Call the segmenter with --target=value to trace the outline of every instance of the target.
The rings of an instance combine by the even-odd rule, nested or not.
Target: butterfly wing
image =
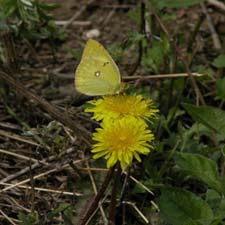
[[[120,88],[121,78],[118,68],[113,60],[109,54],[99,42],[89,39],[85,47],[80,64],[78,66],[75,73],[75,86],[78,91],[87,95],[97,96],[98,95],[103,95],[114,94],[118,92]]]

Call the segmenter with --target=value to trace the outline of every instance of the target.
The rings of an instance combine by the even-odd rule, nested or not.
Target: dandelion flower
[[[141,95],[135,96],[119,95],[116,95],[112,96],[105,96],[100,99],[96,100],[93,100],[88,103],[92,103],[92,107],[87,108],[85,111],[94,113],[93,117],[96,121],[100,121],[106,119],[120,119],[124,117],[132,117],[145,119],[150,118],[156,116],[158,110],[153,107],[153,103],[151,99],[144,99]]]
[[[153,134],[151,132],[144,121],[133,117],[126,117],[119,120],[106,120],[101,124],[101,128],[97,128],[97,132],[93,134],[93,140],[97,142],[93,146],[92,153],[94,153],[93,159],[96,159],[104,156],[107,161],[107,168],[111,167],[119,161],[122,169],[132,164],[133,158],[137,159],[140,163],[141,159],[139,154],[147,155],[153,147],[150,143],[154,138]]]

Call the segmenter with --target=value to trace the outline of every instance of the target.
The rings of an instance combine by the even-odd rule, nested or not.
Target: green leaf
[[[136,7],[135,8],[130,10],[128,13],[128,17],[134,21],[139,25],[140,25],[141,10],[140,6]]]
[[[224,223],[223,224],[223,219],[219,218],[217,219],[216,219],[209,225],[223,225]]]
[[[116,43],[112,44],[107,47],[107,49],[110,53],[115,61],[118,61],[122,59],[123,50],[120,44]]]
[[[218,79],[216,83],[217,93],[218,98],[223,99],[225,99],[225,78],[221,78],[223,79]]]
[[[5,0],[1,2],[1,7],[5,16],[5,18],[6,18],[12,14],[13,14],[16,9],[17,5],[17,3],[15,1],[11,0]]]
[[[201,4],[199,3],[204,2],[204,0],[160,0],[159,3],[160,1],[159,5],[160,3],[160,8],[166,7],[171,8],[179,8],[192,6],[197,4]]]
[[[18,217],[21,222],[19,223],[22,225],[37,225],[39,224],[39,220],[37,212],[33,212],[33,213],[26,214],[22,212],[19,212]]]
[[[152,47],[148,49],[146,53],[143,56],[142,62],[143,66],[149,70],[149,69],[155,72],[155,73],[159,73],[159,70],[162,69],[164,64],[162,63],[165,61],[166,57],[170,51],[170,45],[168,39],[164,36],[163,36],[159,39],[161,40],[154,40],[152,44]]]
[[[36,3],[40,9],[48,11],[50,11],[60,8],[60,5],[56,3],[42,3],[37,1]]]
[[[225,68],[225,54],[223,54],[219,55],[213,62],[213,65],[218,68]]]
[[[200,106],[198,107],[191,104],[183,103],[183,106],[194,119],[198,122],[202,123],[207,126],[213,129],[225,137],[225,113],[224,111],[214,107],[208,106]]]
[[[169,223],[176,225],[197,225],[202,224],[206,225],[210,223],[213,217],[213,213],[207,203],[197,196],[191,192],[184,190],[176,188],[162,188],[162,194],[159,200],[159,205],[160,211],[164,219]]]
[[[197,179],[204,182],[205,183],[210,187],[216,190],[221,193],[222,191],[222,185],[218,172],[216,163],[212,160],[205,157],[199,154],[185,153],[176,153],[175,157],[175,161],[176,163],[182,170],[191,175]]]
[[[49,214],[49,218],[53,218],[59,214],[60,213],[62,213],[70,209],[71,207],[71,205],[67,203],[61,203],[58,207],[52,210]]]
[[[225,207],[225,199],[220,196],[215,190],[209,189],[208,189],[206,193],[206,198],[205,198],[207,202],[213,211],[214,213],[214,221],[217,217],[217,220],[221,221],[224,217]]]
[[[81,60],[82,52],[81,48],[74,49],[68,46],[66,46],[65,49],[68,53],[72,55],[72,57],[78,61],[80,61]]]

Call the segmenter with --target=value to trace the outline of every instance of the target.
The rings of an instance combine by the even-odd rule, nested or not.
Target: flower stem
[[[116,209],[116,195],[117,187],[121,171],[121,168],[119,164],[117,164],[117,170],[114,177],[114,182],[111,193],[111,200],[109,208],[109,225],[115,225],[115,221]]]
[[[79,225],[84,225],[86,224],[88,220],[91,216],[98,206],[98,204],[101,198],[104,194],[104,193],[110,182],[112,178],[115,168],[115,166],[111,168],[110,169],[107,174],[98,192],[85,206],[81,211],[80,214]]]

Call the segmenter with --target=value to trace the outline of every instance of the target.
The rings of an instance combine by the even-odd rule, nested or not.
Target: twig
[[[149,194],[154,195],[154,193],[146,186],[139,181],[137,179],[130,175],[131,176],[129,176],[131,180],[133,180],[136,184],[140,185],[143,189],[149,193]]]
[[[14,151],[8,150],[0,149],[0,153],[9,155],[22,159],[26,160],[30,160],[34,162],[38,162],[38,160],[28,157],[21,155],[17,153],[12,152]]]
[[[135,182],[135,183],[139,185],[145,190],[152,195],[154,195],[154,194],[150,189],[135,178],[133,176],[129,175],[129,178]],[[108,169],[102,168],[90,168],[91,171],[96,171],[100,172],[98,171],[103,172],[108,172]],[[79,167],[80,171],[81,170],[87,171],[88,170],[87,168]],[[127,175],[127,172],[125,171],[122,172]]]
[[[136,80],[138,79],[142,80],[157,79],[174,78],[184,77],[188,77],[190,76],[186,73],[179,73],[175,74],[165,74],[149,75],[145,75],[129,76],[123,76],[122,79],[126,81],[132,80]],[[192,73],[192,77],[193,76],[199,77],[204,75],[197,73],[196,73]]]
[[[87,159],[86,163],[88,171],[88,172],[92,185],[95,195],[97,195],[97,189],[94,178],[90,169],[90,167]],[[108,220],[107,219],[103,208],[101,204],[99,204],[99,208],[102,215],[103,220],[105,225],[109,224],[108,223]]]
[[[85,225],[89,218],[95,210],[97,207],[101,198],[104,194],[104,193],[110,182],[115,169],[115,167],[112,167],[108,172],[97,194],[97,195],[92,198],[88,204],[89,205],[85,205],[84,209],[82,209],[79,218],[80,216],[79,223],[77,224],[81,225]]]
[[[19,224],[20,223],[21,225],[21,221],[17,219],[9,217],[12,221],[17,222]],[[0,219],[5,218],[3,215],[0,215]]]
[[[4,24],[4,20],[3,23],[5,30],[0,32],[0,39],[3,43],[3,45],[5,49],[6,61],[6,65],[12,72],[17,71],[18,67],[16,53],[14,44],[13,39],[11,33],[7,24]]]
[[[68,162],[67,164],[64,165],[59,168],[55,168],[42,173],[37,175],[33,177],[34,180],[47,175],[49,174],[65,168],[69,166]],[[24,184],[30,182],[30,179],[25,179],[25,180],[18,182],[7,187],[1,190],[0,189],[0,193],[3,193],[7,191],[8,190],[12,189],[16,187]],[[84,161],[82,160],[77,160],[73,163],[78,163]]]
[[[135,203],[126,201],[121,202],[124,204],[126,204],[132,207],[135,211],[143,220],[146,224],[149,224],[149,221],[146,217],[136,205]]]
[[[13,174],[12,174],[1,180],[0,179],[0,184],[2,183],[11,181],[28,172],[29,170],[29,166],[28,166]],[[42,166],[43,165],[48,165],[48,162],[53,160],[57,157],[55,155],[54,156],[50,156],[49,158],[39,161],[38,161],[31,165],[31,169],[33,170]],[[68,154],[74,151],[74,148],[70,148],[65,151],[65,154]]]
[[[121,173],[121,169],[119,164],[117,164],[117,170],[114,177],[114,181],[111,193],[111,199],[109,209],[109,225],[115,225],[116,206],[116,194],[119,178]]]
[[[193,88],[194,88],[196,95],[196,104],[199,105],[199,101],[198,103],[199,99],[202,105],[206,105],[206,103],[202,94],[193,75],[192,76],[192,71],[191,73],[188,63],[187,65],[187,61],[182,58],[181,59],[185,67],[185,69],[187,72],[191,80]]]
[[[172,38],[166,28],[162,22],[155,9],[149,0],[142,0],[142,2],[144,2],[148,8],[150,12],[154,15],[160,26],[168,38],[171,43],[172,39]]]
[[[51,189],[36,187],[34,187],[34,190],[38,191],[45,192],[53,193],[62,195],[77,196],[82,196],[83,194],[77,192],[73,192],[63,191]],[[24,189],[32,189],[32,187],[30,186],[19,185],[20,186],[16,186],[19,188]],[[1,182],[0,184],[3,185],[7,186],[11,186],[11,184],[7,183],[3,183]]]
[[[90,26],[91,25],[91,21],[74,21],[70,24],[72,25],[77,26]],[[67,25],[69,21],[68,20],[64,20],[62,21],[55,21],[55,24],[61,26]]]
[[[11,224],[16,225],[17,225],[11,218],[6,215],[8,214],[5,214],[0,208],[0,212],[4,217],[4,218],[8,220]]]
[[[204,3],[202,3],[200,4],[203,12],[206,16],[207,22],[208,22],[208,26],[212,36],[213,42],[215,49],[220,50],[221,50],[222,46],[218,35],[213,24],[212,20],[210,15],[208,14],[207,9]]]
[[[102,23],[102,27],[108,26],[107,25],[108,23],[111,19],[115,13],[117,11],[114,9],[110,11],[106,17],[107,18],[103,18]]]
[[[96,206],[96,210],[94,210],[94,211],[90,217],[89,218],[87,222],[86,221],[86,225],[89,224],[89,223],[94,216],[97,212],[99,208],[99,203],[97,208]],[[109,195],[110,190],[107,190],[106,194],[105,195],[102,199],[101,202],[106,202],[106,200]]]
[[[24,184],[28,182],[30,182],[30,178],[29,178],[27,179],[26,179],[20,182],[13,184],[12,184],[9,186],[1,190],[0,189],[0,193],[3,193],[9,190]],[[34,177],[33,178],[33,179],[37,179],[41,177],[45,176],[58,170],[59,169],[54,168],[54,169],[49,170]]]
[[[30,131],[30,132],[34,138],[40,145],[41,146],[49,150],[50,150],[50,146],[46,143],[45,142],[43,139],[33,132],[32,131],[31,127],[25,122],[17,116],[16,112],[12,111],[14,110],[12,109],[8,106],[7,105],[6,103],[5,106],[5,107],[8,113],[23,126],[26,130]]]
[[[7,128],[14,130],[21,130],[21,127],[17,124],[6,122],[0,122],[0,127]]]
[[[28,139],[28,138],[23,137],[14,133],[8,132],[9,131],[0,130],[0,136],[2,136],[12,139],[26,143],[31,144],[29,145],[40,146],[39,144],[33,141]]]
[[[88,1],[86,4],[85,4],[79,8],[79,11],[75,11],[77,12],[70,18],[66,24],[64,24],[63,29],[65,29],[75,21],[87,8],[88,6],[89,5],[95,1],[93,0]]]
[[[16,206],[20,209],[28,213],[32,212],[31,211],[31,210],[25,207],[20,204],[19,204],[17,200],[14,199],[16,198],[10,197],[9,196],[8,201],[10,201],[13,206]]]
[[[76,122],[73,121],[65,111],[63,112],[58,109],[55,105],[51,104],[37,95],[25,88],[23,84],[16,80],[11,76],[2,71],[0,71],[0,77],[10,86],[12,90],[15,90],[19,94],[25,98],[30,101],[33,101],[39,104],[41,108],[49,113],[52,117],[68,127],[76,133],[80,135],[83,140],[87,143],[89,143],[88,140],[91,135],[91,133],[83,127]],[[87,138],[83,137],[87,135]]]
[[[217,0],[208,0],[207,2],[212,5],[216,7],[221,10],[225,11],[225,4],[224,3]]]

